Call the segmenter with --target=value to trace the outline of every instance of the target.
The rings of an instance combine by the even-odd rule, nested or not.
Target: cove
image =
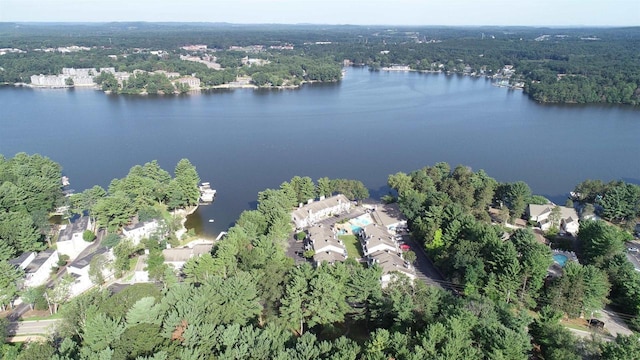
[[[588,178],[608,180],[619,179],[640,184],[640,109],[620,106],[539,105],[520,92],[494,87],[487,79],[406,72],[371,72],[362,68],[348,68],[343,81],[331,84],[308,84],[297,90],[242,90],[205,92],[183,96],[117,96],[91,90],[60,90],[0,87],[0,153],[9,158],[18,152],[39,153],[60,163],[71,180],[71,187],[79,191],[97,184],[106,187],[113,178],[125,176],[131,166],[157,159],[162,167],[170,171],[181,158],[187,158],[196,166],[203,181],[209,181],[218,192],[214,205],[201,207],[187,225],[212,238],[228,228],[243,210],[254,207],[257,193],[265,188],[274,187],[296,175],[312,177],[349,178],[362,180],[376,198],[385,194],[387,176],[398,171],[408,172],[441,161],[482,169],[499,181],[526,181],[534,191],[561,203],[577,183]]]

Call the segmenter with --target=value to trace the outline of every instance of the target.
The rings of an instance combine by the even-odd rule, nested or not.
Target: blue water
[[[201,178],[218,190],[214,204],[199,208],[186,225],[214,238],[231,225],[243,210],[255,208],[258,191],[275,187],[297,175],[301,176],[357,179],[363,181],[376,199],[388,192],[387,176],[400,171],[409,172],[440,161],[471,166],[475,170],[483,169],[499,181],[526,181],[534,191],[562,204],[576,184],[586,179],[640,181],[640,168],[637,157],[640,152],[640,108],[615,106],[539,105],[521,93],[492,86],[490,81],[476,78],[427,74],[371,72],[358,68],[348,68],[344,80],[338,83],[305,85],[297,91],[219,91],[181,96],[110,96],[98,91],[76,89],[72,91],[0,87],[0,153],[11,158],[16,152],[39,153],[61,163],[73,189],[80,191],[97,184],[107,188],[112,179],[125,176],[132,166],[156,159],[162,167],[170,171],[181,158],[187,158],[196,166]],[[545,144],[561,144],[560,148],[546,149]]]
[[[357,226],[355,225],[351,225],[352,233],[354,234],[358,234],[361,230],[362,232],[362,227]]]
[[[562,267],[564,267],[568,259],[567,256],[560,254],[554,254],[553,257],[554,261],[560,265]]]

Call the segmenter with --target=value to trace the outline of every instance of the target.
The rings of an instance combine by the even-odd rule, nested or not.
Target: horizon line
[[[362,24],[340,23],[314,23],[310,22],[298,23],[279,23],[275,22],[249,23],[239,23],[220,21],[171,21],[127,20],[114,20],[92,21],[55,21],[33,20],[16,20],[14,21],[0,21],[0,24],[32,24],[36,25],[45,24],[85,24],[96,25],[100,24],[127,23],[169,24],[215,24],[253,26],[272,26],[276,25],[293,26],[342,26],[365,27],[369,26],[380,27],[384,26],[403,27],[449,27],[453,28],[494,27],[500,27],[541,28],[635,28],[640,27],[640,25],[599,25],[573,24],[535,25],[497,24],[478,24],[456,25],[434,24],[429,25],[425,24]]]

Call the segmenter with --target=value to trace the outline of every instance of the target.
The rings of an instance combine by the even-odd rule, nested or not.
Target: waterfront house
[[[544,231],[551,229],[552,223],[550,217],[554,208],[559,207],[559,224],[560,229],[572,235],[577,235],[579,228],[579,218],[575,210],[575,209],[562,206],[557,206],[553,204],[541,205],[533,204],[529,204],[526,210],[526,213],[529,220],[535,222],[540,229]]]
[[[158,231],[160,226],[158,220],[154,219],[149,221],[143,222],[139,222],[136,224],[127,226],[122,229],[123,236],[132,241],[133,245],[137,245],[144,239],[150,237]]]
[[[72,221],[68,225],[63,225],[61,228],[56,246],[59,253],[65,255],[69,256],[70,260],[74,260],[77,256],[91,244],[83,239],[83,233],[87,230],[92,230],[93,224],[88,216],[84,216]]]
[[[405,216],[401,212],[397,203],[393,203],[391,204],[376,204],[373,206],[370,205],[366,206],[372,210],[371,213],[372,218],[379,224],[385,227],[390,233],[394,233],[400,229],[406,228],[407,224],[407,220]]]
[[[188,85],[190,90],[195,90],[200,89],[201,84],[201,80],[199,78],[192,76],[186,76],[178,78],[172,81],[174,84],[179,83]]]
[[[351,208],[351,203],[344,195],[341,194],[327,198],[321,197],[319,201],[310,200],[310,202],[305,205],[303,205],[291,213],[291,218],[297,229],[301,229],[312,225],[325,218],[335,215],[343,214],[349,212]]]
[[[212,248],[213,248],[213,244],[198,244],[192,247],[166,249],[162,251],[165,260],[165,264],[172,266],[175,270],[181,270],[185,263],[191,258],[200,256],[206,253],[210,253]]]

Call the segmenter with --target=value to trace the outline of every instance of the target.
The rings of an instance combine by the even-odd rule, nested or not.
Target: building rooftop
[[[96,251],[85,256],[81,258],[74,260],[70,265],[69,263],[69,267],[74,267],[78,269],[81,269],[89,265],[91,261],[95,256],[107,253],[108,249],[105,247],[101,247],[96,250]]]
[[[370,249],[380,244],[384,244],[396,249],[396,243],[393,239],[392,235],[383,227],[375,224],[371,224],[366,226],[361,234],[361,238],[364,245],[365,244],[366,248]]]
[[[37,271],[56,251],[55,249],[48,249],[37,254],[37,255],[33,261],[25,268],[25,273],[32,273]]]
[[[344,249],[344,244],[340,240],[336,238],[334,232],[330,228],[325,226],[320,225],[309,228],[309,237],[312,242],[314,250],[318,250],[324,247],[334,245],[332,246],[338,247]]]
[[[400,210],[398,204],[395,203],[391,204],[387,204],[377,205],[376,210],[372,213],[376,221],[380,222],[383,226],[387,227],[391,225],[399,223],[407,220]]]
[[[315,262],[318,264],[322,264],[323,262],[327,262],[331,264],[335,263],[336,262],[341,262],[345,261],[347,257],[343,254],[340,254],[336,252],[330,251],[324,251],[316,253],[315,253],[313,257]]]
[[[162,251],[164,257],[166,262],[181,262],[186,261],[195,256],[199,256],[203,254],[211,252],[212,247],[213,249],[213,244],[199,244],[190,249],[189,247],[183,248],[178,248],[166,249]]]
[[[294,211],[293,211],[292,215],[297,218],[301,219],[307,217],[309,214],[309,212],[319,212],[343,203],[350,203],[349,199],[345,195],[339,194],[322,200],[314,201],[312,203],[304,205]]]
[[[404,261],[401,256],[396,253],[391,251],[386,250],[384,251],[377,251],[373,253],[368,256],[370,264],[376,264],[382,268],[384,274],[386,274],[394,271],[398,271],[406,274],[411,277],[415,277],[415,271],[411,265]]]
[[[84,216],[79,218],[67,225],[66,225],[65,229],[61,231],[59,236],[58,241],[67,241],[72,239],[73,234],[86,231],[89,226],[89,216]]]
[[[17,267],[23,267],[21,266],[31,255],[32,257],[33,252],[26,252],[24,253],[18,257],[11,259],[8,262],[13,265]],[[24,266],[28,266],[28,264]]]

